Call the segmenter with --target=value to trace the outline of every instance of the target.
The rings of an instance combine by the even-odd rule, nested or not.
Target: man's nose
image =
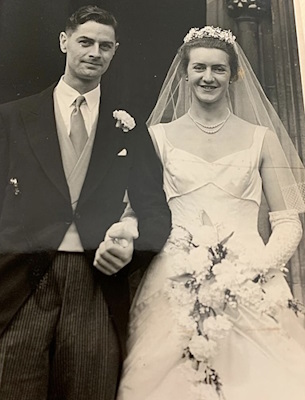
[[[98,43],[93,44],[90,48],[90,56],[93,57],[97,58],[101,56],[101,53],[100,48]]]

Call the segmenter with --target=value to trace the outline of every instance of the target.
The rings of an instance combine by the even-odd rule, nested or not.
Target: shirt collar
[[[67,84],[64,80],[64,76],[63,75],[57,85],[57,89],[56,87],[57,92],[60,96],[62,101],[65,105],[68,108],[72,106],[76,98],[80,96],[80,93],[76,90]],[[89,109],[91,112],[98,103],[100,99],[100,83],[97,87],[92,90],[88,92],[83,94],[86,100],[87,105]]]

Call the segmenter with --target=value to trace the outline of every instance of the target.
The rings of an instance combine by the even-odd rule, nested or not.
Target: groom
[[[124,344],[129,303],[127,276],[128,270],[137,259],[139,265],[162,248],[170,229],[170,214],[162,188],[162,175],[149,135],[144,127],[134,127],[133,119],[124,112],[113,113],[118,106],[100,83],[118,47],[116,36],[117,22],[111,13],[94,6],[86,6],[78,10],[68,19],[65,31],[60,34],[60,49],[66,56],[65,73],[58,83],[39,94],[0,106],[0,400],[32,400],[37,399],[114,400]],[[131,218],[121,218],[125,208],[124,198],[127,188],[131,205],[137,216],[139,238]]]

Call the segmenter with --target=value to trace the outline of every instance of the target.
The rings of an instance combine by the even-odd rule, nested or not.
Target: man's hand
[[[94,263],[94,266],[102,272],[107,275],[112,275],[116,273],[131,261],[132,256],[133,252],[133,240],[129,241],[128,243],[126,239],[111,239],[102,242],[96,252]],[[122,241],[124,245],[123,248]]]
[[[112,275],[116,273],[131,261],[134,249],[133,240],[138,237],[138,232],[135,223],[131,221],[123,221],[113,224],[107,232],[104,241],[99,246],[95,255],[94,266],[106,275]]]

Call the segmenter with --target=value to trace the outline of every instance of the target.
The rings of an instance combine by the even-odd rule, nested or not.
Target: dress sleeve
[[[129,176],[128,193],[131,206],[135,213],[138,219],[139,238],[135,242],[135,250],[159,252],[162,248],[170,232],[171,226],[171,216],[163,188],[163,172],[150,136],[147,131],[146,126],[138,127],[137,131],[129,138],[134,141],[134,157]]]
[[[161,123],[157,125],[151,126],[148,130],[155,148],[155,150],[162,164],[164,164],[164,150],[165,132],[163,127]]]

